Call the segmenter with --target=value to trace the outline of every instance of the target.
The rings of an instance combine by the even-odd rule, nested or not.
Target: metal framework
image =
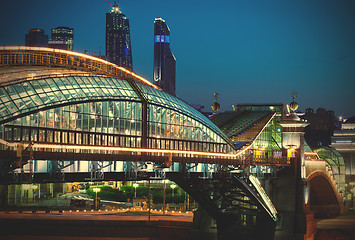
[[[15,159],[13,152],[25,145],[31,143],[34,161],[43,160],[51,161],[48,167],[52,176],[61,176],[60,173],[69,166],[75,166],[76,161],[106,161],[102,166],[112,165],[112,161],[152,161],[168,168],[173,162],[187,162],[225,164],[241,164],[231,142],[218,128],[201,114],[183,101],[161,91],[155,86],[133,73],[101,59],[73,52],[54,49],[21,47],[0,47],[0,65],[4,66],[0,71],[0,150],[11,170],[17,167],[11,163]],[[101,176],[97,167],[87,164],[94,177]],[[69,164],[61,164],[60,160],[68,160]],[[23,159],[24,163],[31,159]]]
[[[67,67],[75,69],[88,71],[128,80],[128,79],[137,81],[148,85],[159,90],[160,88],[133,72],[102,59],[88,55],[66,50],[38,47],[10,46],[0,47],[0,66],[21,65],[31,65],[54,66]]]
[[[247,232],[250,239],[272,239],[274,230],[277,212],[273,207],[267,206],[267,201],[264,201],[261,193],[248,177],[239,174],[232,174],[223,170],[214,174],[209,178],[203,178],[202,176],[188,175],[183,172],[179,174],[173,174],[169,176],[170,178],[197,200],[204,210],[217,222],[218,232],[218,238],[223,239],[234,239],[236,231],[241,235]]]

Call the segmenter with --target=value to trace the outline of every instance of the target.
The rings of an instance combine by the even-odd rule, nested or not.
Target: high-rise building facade
[[[27,33],[25,36],[25,45],[31,47],[47,47],[48,45],[48,35],[44,34],[44,30],[42,29],[29,29],[28,35]]]
[[[116,3],[110,12],[106,13],[106,56],[109,61],[119,66],[124,67],[130,70],[133,70],[132,58],[131,47],[130,32],[129,21],[123,13],[119,9],[118,5]]]
[[[58,28],[53,28],[51,31],[51,39],[48,44],[50,46],[49,47],[67,50],[73,50],[74,36],[74,30],[73,28],[65,27],[56,27]]]
[[[176,95],[175,79],[176,65],[176,60],[170,48],[170,30],[164,20],[160,18],[156,18],[154,24],[154,70],[154,74],[153,78],[157,86],[161,87],[164,91],[174,96]]]

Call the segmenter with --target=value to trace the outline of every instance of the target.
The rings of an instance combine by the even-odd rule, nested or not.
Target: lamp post
[[[178,186],[175,184],[171,184],[170,186],[172,190],[172,204],[174,201],[174,189]]]
[[[28,202],[29,194],[28,192],[30,188],[30,185],[28,184],[23,184],[22,187],[23,191],[24,189],[24,194],[23,192],[25,199],[26,204]],[[22,202],[22,198],[21,196],[21,200]]]
[[[33,201],[35,201],[35,191],[38,187],[39,186],[33,185],[32,184],[32,189]]]
[[[164,182],[163,195],[163,214],[165,214],[166,208],[166,184],[168,181],[169,180],[165,179],[162,181]]]
[[[99,191],[100,193],[101,189],[97,187],[95,187],[94,189],[93,187],[93,191],[96,193],[95,202],[95,209],[99,208],[98,207],[98,199],[97,195]]]
[[[133,186],[135,190],[134,195],[135,199],[136,197],[136,188],[140,185],[138,183],[134,183]]]

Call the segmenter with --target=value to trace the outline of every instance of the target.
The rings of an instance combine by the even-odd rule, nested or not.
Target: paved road
[[[169,212],[163,216],[162,211],[152,211],[151,216],[151,220],[149,223],[147,213],[137,212],[126,212],[122,210],[115,210],[113,211],[85,211],[74,212],[66,211],[59,213],[58,211],[47,213],[43,211],[32,213],[31,211],[19,213],[18,212],[0,213],[0,221],[4,229],[0,233],[0,239],[13,240],[57,240],[61,239],[66,240],[138,240],[161,239],[172,239],[177,240],[182,238],[187,240],[190,233],[193,227],[193,215],[191,212],[187,213]]]
[[[72,212],[66,211],[62,213],[57,212],[45,213],[44,211],[40,211],[33,213],[30,211],[21,213],[15,212],[4,213],[0,213],[0,219],[50,219],[73,220],[106,220],[137,221],[148,221],[148,214],[144,212],[144,215],[131,213],[127,213],[124,211],[105,211],[97,212],[99,211],[90,212],[86,212],[82,211],[78,212]],[[172,221],[176,221],[193,222],[193,213],[174,213],[170,212],[165,215],[159,211],[151,211],[151,221],[157,221],[161,220]]]
[[[6,236],[6,240],[49,240],[150,240],[150,238],[124,238],[100,237],[80,237],[74,236],[76,237],[68,236]]]
[[[0,219],[52,219],[75,220],[110,220],[133,221],[148,221],[148,213],[143,213],[138,212],[134,213],[127,213],[127,210],[115,210],[111,211],[65,211],[61,213],[57,211],[47,213],[44,211],[39,211],[35,213],[29,211],[21,213],[16,212],[0,213]],[[151,221],[156,221],[163,220],[170,221],[174,221],[193,222],[193,213],[191,212],[186,213],[172,212],[168,212],[164,215],[162,211],[151,211]]]

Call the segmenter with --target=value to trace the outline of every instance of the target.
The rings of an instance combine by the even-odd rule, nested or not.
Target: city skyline
[[[161,1],[148,2],[141,0],[135,1],[120,1],[120,8],[130,20],[132,48],[134,57],[135,72],[153,82],[153,45],[152,36],[155,18],[160,17],[166,20],[174,31],[170,37],[174,43],[174,54],[177,59],[176,73],[177,96],[192,104],[203,104],[206,111],[210,111],[210,106],[213,102],[213,92],[220,92],[221,111],[232,110],[232,104],[253,103],[291,103],[291,90],[298,91],[297,101],[302,111],[309,107],[316,109],[320,107],[335,111],[336,116],[343,115],[347,117],[355,115],[355,110],[350,108],[355,82],[355,28],[354,3],[349,0],[340,2],[328,1],[301,1],[289,3],[281,1],[232,2],[224,1],[219,2],[209,1],[192,3],[184,0],[177,3]],[[46,34],[55,26],[71,26],[76,32],[76,51],[83,52],[89,50],[103,53],[105,49],[105,15],[112,7],[105,1],[97,1],[89,4],[80,0],[74,3],[70,1],[54,2],[49,6],[45,1],[30,2],[21,0],[15,2],[1,2],[0,32],[7,33],[0,38],[0,45],[24,45],[24,36],[30,28],[44,29]],[[15,11],[19,17],[7,23]]]

